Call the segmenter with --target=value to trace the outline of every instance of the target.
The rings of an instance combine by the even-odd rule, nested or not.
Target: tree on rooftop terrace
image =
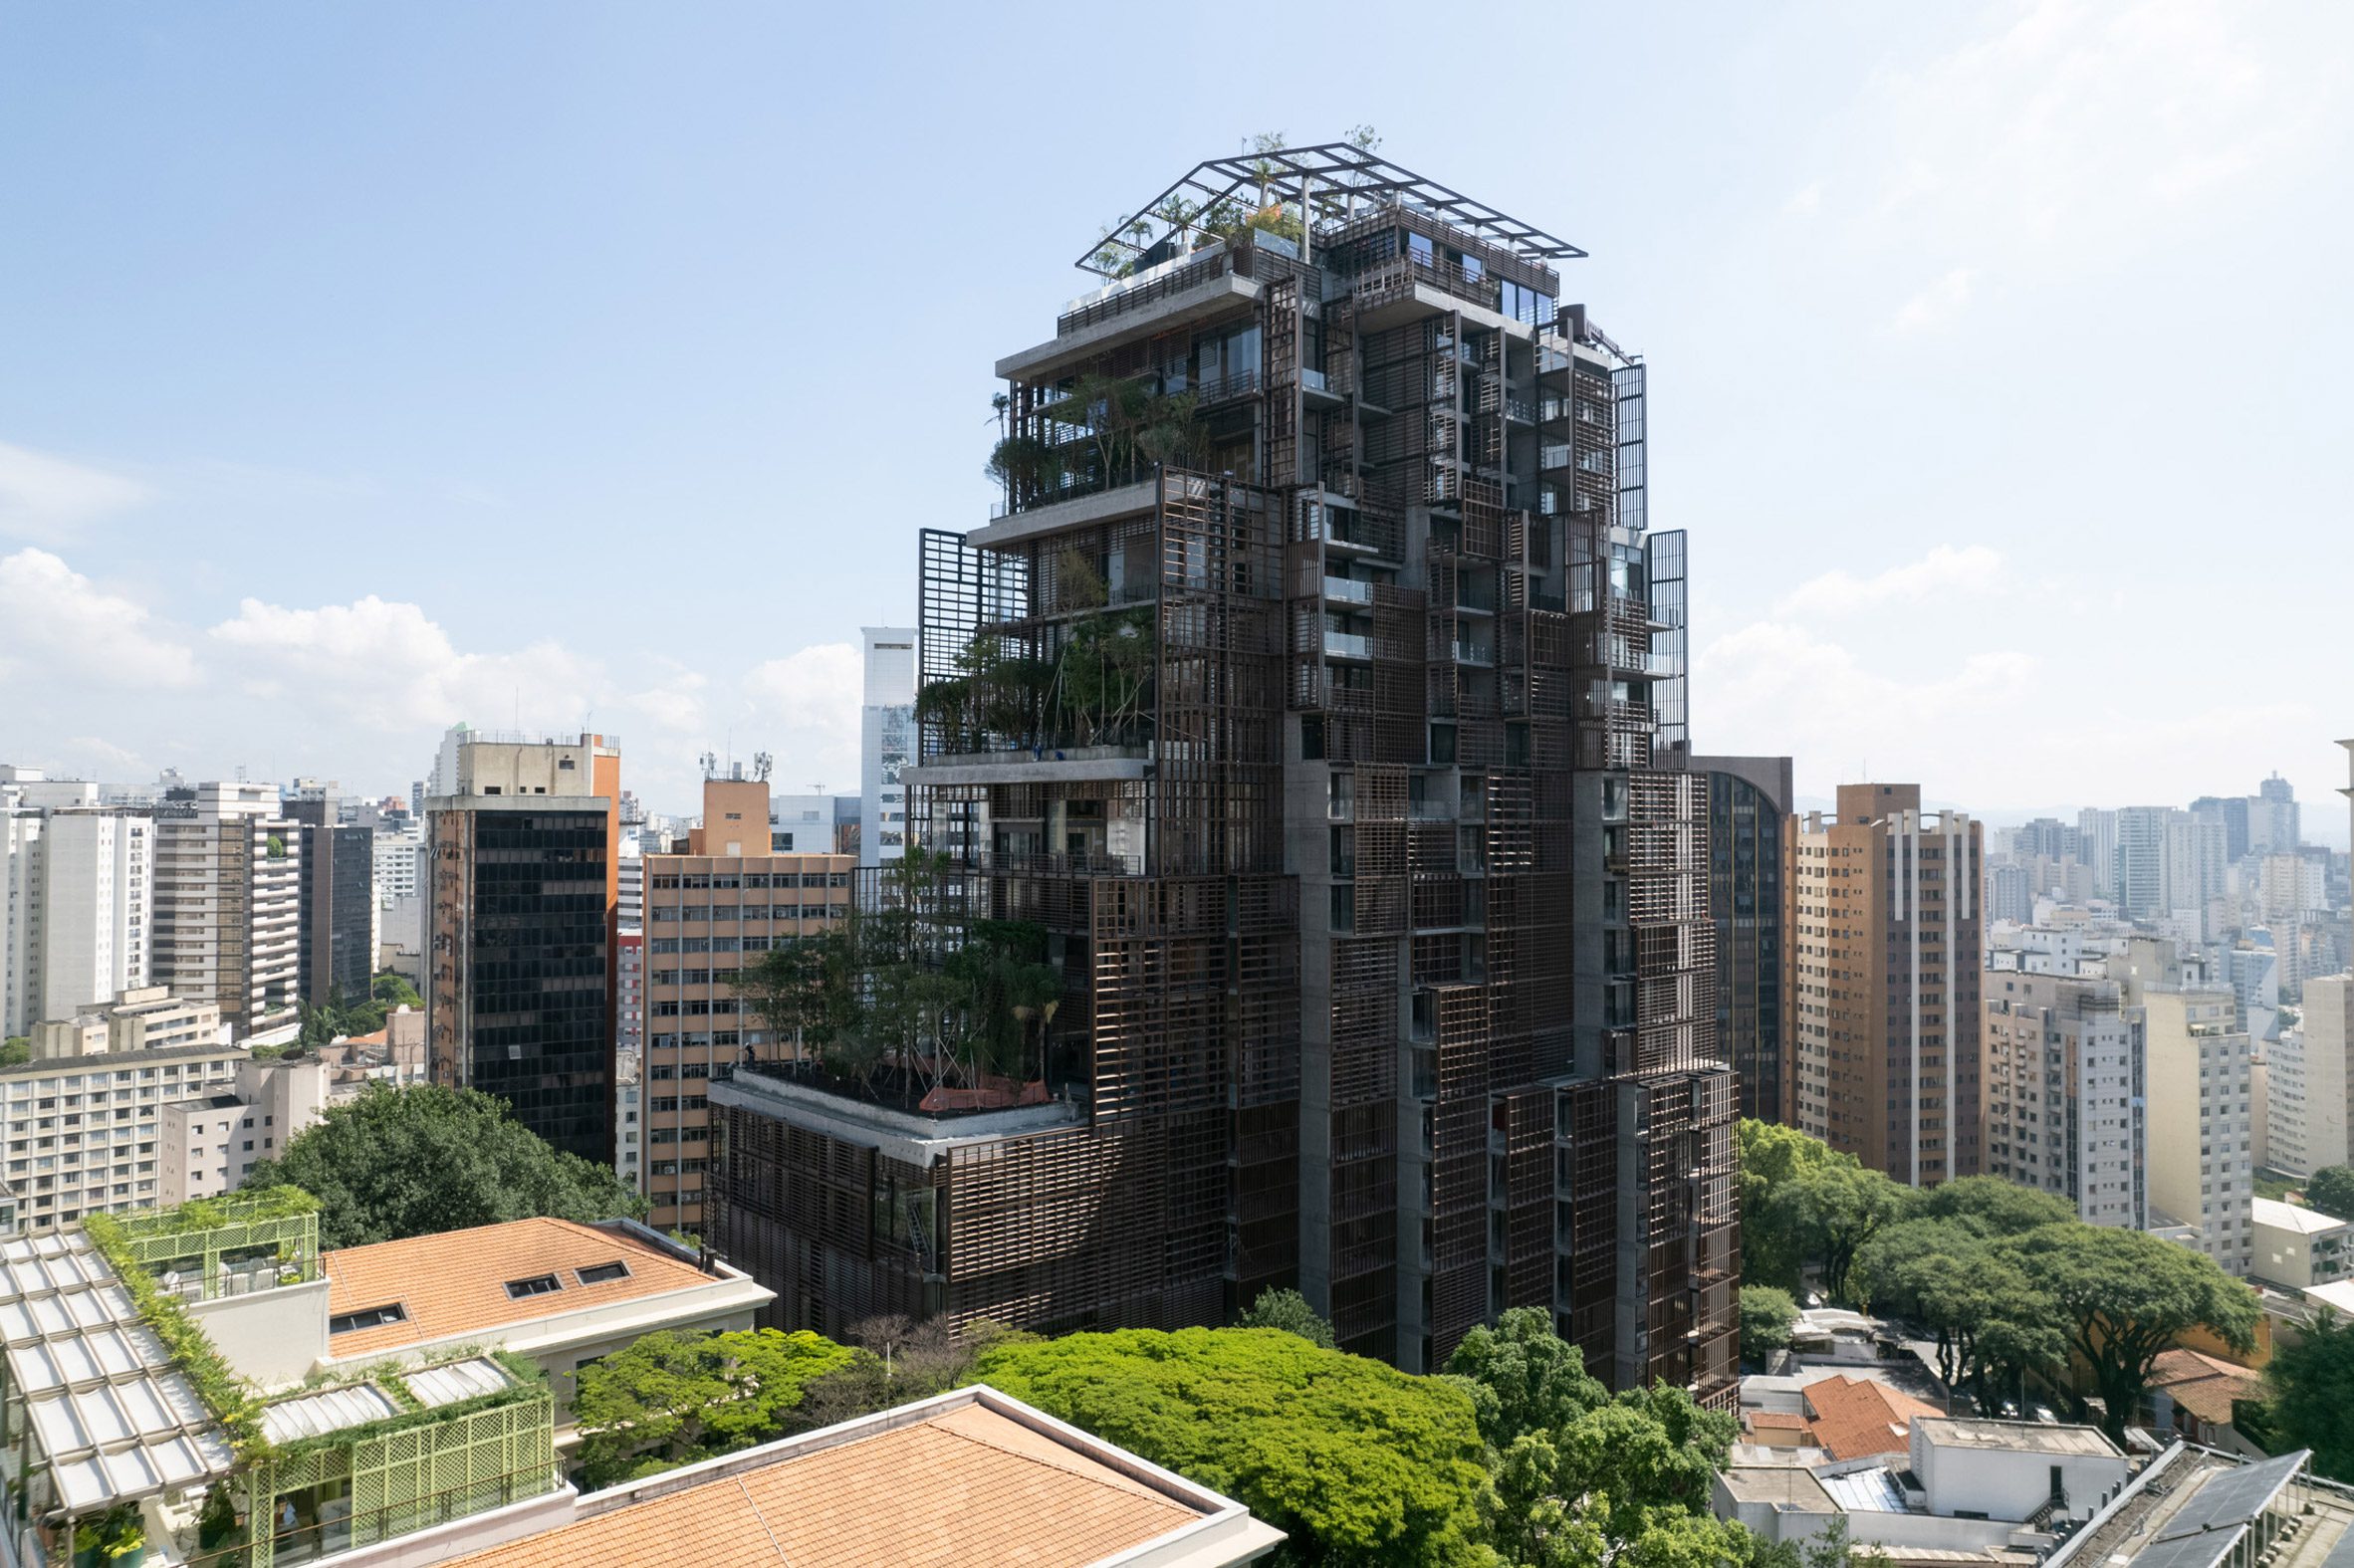
[[[245,1191],[297,1186],[320,1200],[320,1244],[330,1249],[537,1217],[587,1222],[644,1216],[647,1203],[624,1186],[612,1169],[555,1149],[506,1114],[505,1102],[474,1090],[431,1085],[397,1090],[370,1083],[355,1099],[327,1109],[320,1122],[293,1137],[278,1158],[258,1163],[244,1185]]]
[[[988,1074],[1025,1081],[1044,1069],[1045,1045],[1059,994],[1059,975],[1046,960],[1045,929],[1029,922],[977,921],[960,925],[932,920],[924,911],[946,866],[942,856],[913,847],[884,870],[881,897],[856,907],[841,927],[771,949],[743,972],[737,988],[757,1016],[781,1037],[791,1036],[831,1075],[870,1092],[887,1083],[915,1094],[950,1082],[977,1087]]]

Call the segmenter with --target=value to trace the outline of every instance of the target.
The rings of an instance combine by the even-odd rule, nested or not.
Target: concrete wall
[[[187,1310],[224,1358],[238,1371],[269,1389],[301,1383],[327,1355],[330,1282],[323,1279],[187,1305]]]
[[[1942,1517],[1962,1512],[1983,1513],[1995,1520],[2023,1520],[2049,1500],[2051,1467],[2058,1465],[2068,1500],[2067,1516],[2087,1519],[2128,1476],[2128,1463],[2121,1455],[2091,1456],[2012,1450],[1995,1450],[1934,1443],[1917,1427],[1911,1441],[1913,1468],[1924,1484],[1932,1511]]]

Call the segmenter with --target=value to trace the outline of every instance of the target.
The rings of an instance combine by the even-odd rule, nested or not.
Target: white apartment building
[[[149,974],[154,826],[147,815],[80,804],[40,807],[22,804],[0,817],[0,1024],[8,1035],[26,1034],[37,1021],[64,1017],[145,983]]]
[[[2236,998],[2228,990],[2150,990],[2140,993],[2146,1016],[2148,1194],[2152,1225],[2170,1221],[2196,1231],[2201,1249],[2235,1276],[2245,1277],[2252,1264],[2252,1088],[2249,1038],[2236,1025]]]
[[[301,834],[297,824],[282,817],[275,785],[239,782],[201,784],[194,800],[157,807],[151,978],[182,998],[215,1002],[237,1041],[271,1042],[290,1037],[298,1023],[301,925]]]
[[[2305,983],[2301,1022],[2284,1030],[2267,1060],[2267,1124],[2269,1164],[2288,1175],[2309,1176],[2326,1167],[2354,1162],[2354,977],[2342,975],[2312,978]]]
[[[2250,1205],[2255,1234],[2253,1276],[2283,1289],[2299,1291],[2345,1279],[2354,1256],[2354,1224],[2305,1208],[2258,1197]]]
[[[162,1105],[158,1114],[158,1201],[166,1206],[236,1191],[259,1160],[277,1158],[291,1138],[318,1121],[329,1101],[329,1066],[317,1057],[262,1062],[247,1057],[235,1063],[231,1082],[213,1091]]]
[[[249,1052],[212,1043],[43,1060],[0,1070],[0,1150],[6,1184],[18,1201],[18,1225],[34,1231],[71,1223],[92,1212],[115,1212],[154,1207],[161,1187],[158,1171],[161,1107],[188,1097],[222,1092],[234,1083],[237,1066]]]
[[[916,629],[897,627],[862,627],[864,678],[861,731],[861,819],[858,864],[869,867],[903,856],[907,836],[906,790],[899,774],[912,760],[915,729],[913,715],[916,669]]]
[[[1984,1171],[2066,1198],[2088,1224],[2141,1230],[2149,1222],[2146,1184],[2145,1021],[2142,1009],[2123,1006],[2118,986],[2105,980],[1992,969],[1985,978],[1982,1073]]]

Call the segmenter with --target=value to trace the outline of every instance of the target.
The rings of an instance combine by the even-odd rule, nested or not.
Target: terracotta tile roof
[[[1814,1446],[1828,1451],[1835,1459],[1857,1458],[1907,1449],[1911,1420],[1917,1416],[1942,1416],[1939,1408],[1872,1381],[1834,1376],[1803,1387],[1801,1392],[1813,1419],[1810,1427]]]
[[[455,1560],[458,1568],[696,1568],[713,1563],[790,1564],[792,1568],[965,1568],[974,1564],[1074,1568],[1139,1546],[1203,1517],[1201,1512],[996,1411],[970,1404],[910,1426],[808,1453],[596,1514],[563,1527]]]
[[[1750,1414],[1748,1421],[1753,1430],[1778,1429],[1804,1431],[1808,1426],[1808,1419],[1804,1414],[1766,1411],[1758,1411]]]
[[[2154,1362],[2148,1384],[2151,1390],[2164,1390],[2174,1402],[2208,1425],[2231,1426],[2234,1400],[2261,1397],[2261,1375],[2253,1370],[2192,1350],[2175,1348],[2162,1351]]]
[[[330,1282],[331,1316],[400,1303],[406,1320],[336,1334],[331,1338],[331,1355],[348,1358],[504,1327],[583,1309],[682,1289],[711,1281],[697,1266],[637,1238],[558,1219],[528,1220],[324,1252],[321,1261]],[[506,1282],[553,1274],[562,1288],[545,1294],[510,1297]],[[579,1270],[617,1261],[626,1265],[625,1276],[584,1285]]]

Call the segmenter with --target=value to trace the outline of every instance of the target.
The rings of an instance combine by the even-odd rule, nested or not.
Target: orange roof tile
[[[969,1404],[906,1427],[802,1454],[641,1501],[625,1502],[568,1525],[458,1559],[450,1568],[692,1568],[711,1563],[790,1564],[792,1568],[960,1568],[979,1563],[1044,1568],[1085,1564],[1140,1546],[1204,1516],[1188,1506],[1000,1412]]]
[[[2230,1426],[2234,1420],[2232,1407],[2235,1400],[2260,1397],[2262,1378],[2256,1371],[2198,1352],[2179,1347],[2162,1351],[2154,1361],[2148,1387],[2165,1392],[2178,1405],[2209,1425]]]
[[[406,1320],[336,1334],[330,1352],[339,1359],[462,1336],[710,1282],[700,1268],[644,1240],[569,1221],[539,1218],[324,1252],[321,1263],[329,1279],[331,1316],[400,1303]],[[512,1298],[506,1282],[554,1274],[562,1287],[551,1293]],[[626,1276],[584,1285],[579,1270],[616,1261],[626,1264]]]
[[[1803,1387],[1801,1392],[1811,1413],[1814,1445],[1829,1452],[1835,1459],[1857,1458],[1907,1448],[1910,1423],[1915,1416],[1942,1416],[1939,1408],[1872,1381],[1834,1376]]]
[[[1803,1414],[1766,1411],[1757,1411],[1748,1416],[1748,1423],[1754,1429],[1775,1429],[1804,1430],[1808,1425],[1808,1420]]]

